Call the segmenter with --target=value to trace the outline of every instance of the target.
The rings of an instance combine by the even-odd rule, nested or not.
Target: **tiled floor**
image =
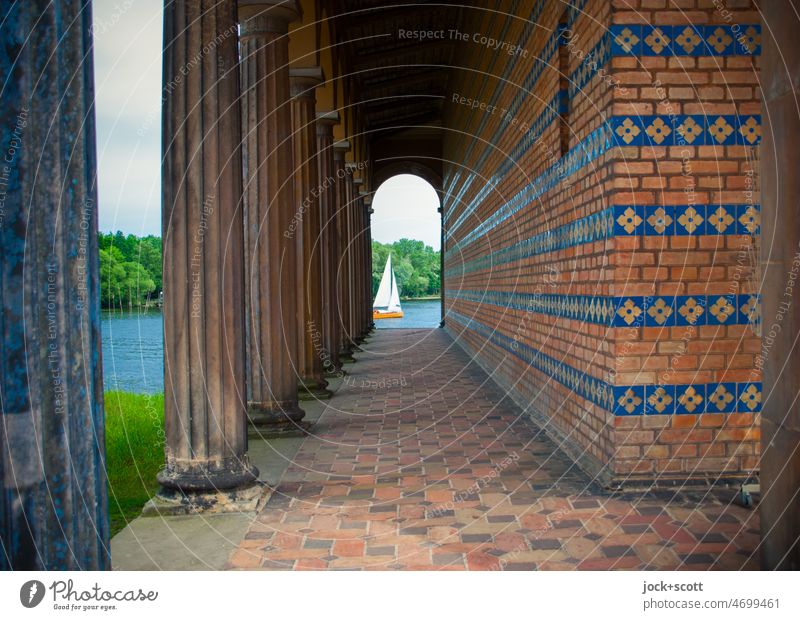
[[[373,334],[358,362],[347,367],[350,374],[291,463],[277,489],[229,561],[230,568],[309,569],[551,570],[556,569],[733,569],[757,567],[758,523],[756,512],[729,503],[731,491],[666,498],[603,495],[532,423],[520,417],[520,411],[443,330],[380,330]]]

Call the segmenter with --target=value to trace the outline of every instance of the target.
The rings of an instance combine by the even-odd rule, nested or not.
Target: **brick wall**
[[[665,0],[579,1],[566,11],[562,2],[507,3],[510,17],[474,12],[469,35],[458,55],[462,69],[451,79],[444,156],[446,164],[444,212],[447,327],[476,358],[588,470],[606,484],[632,486],[657,479],[662,482],[742,477],[757,466],[760,386],[757,290],[754,271],[758,228],[757,149],[760,133],[757,75],[759,48],[758,14],[747,7],[727,10],[720,3],[685,0],[674,10]],[[508,44],[493,54],[481,45],[483,36]]]

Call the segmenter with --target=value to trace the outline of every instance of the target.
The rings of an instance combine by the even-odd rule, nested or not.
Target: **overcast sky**
[[[120,230],[138,235],[160,234],[160,111],[162,20],[162,0],[97,0],[93,2],[97,131],[99,166],[99,228],[103,232]],[[440,243],[438,198],[432,187],[417,177],[402,175],[385,182],[374,196],[373,239],[386,243],[405,237],[422,240],[438,250]]]

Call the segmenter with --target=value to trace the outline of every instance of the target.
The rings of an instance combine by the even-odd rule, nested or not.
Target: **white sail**
[[[373,308],[384,309],[388,307],[390,303],[391,292],[394,279],[391,263],[391,255],[389,255],[376,296],[374,301]]]
[[[387,310],[389,312],[397,312],[401,311],[399,295],[399,291],[396,278],[392,269],[391,276],[391,290],[389,302]]]

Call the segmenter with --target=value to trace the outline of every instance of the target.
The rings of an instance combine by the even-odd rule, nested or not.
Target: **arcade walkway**
[[[229,568],[302,569],[645,569],[717,569],[757,568],[758,520],[756,512],[729,503],[733,492],[656,497],[614,496],[600,492],[540,430],[522,417],[521,412],[443,330],[376,330],[355,363],[346,367],[349,375],[293,459],[276,490],[230,558]]]

